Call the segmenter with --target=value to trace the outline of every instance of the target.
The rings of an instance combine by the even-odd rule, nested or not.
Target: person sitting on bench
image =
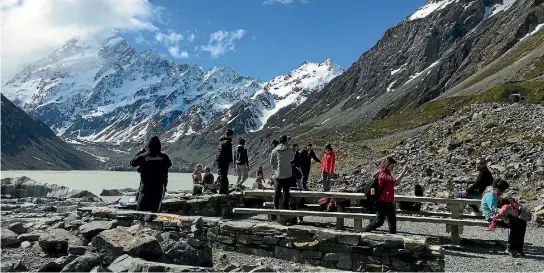
[[[481,199],[485,189],[493,184],[493,177],[491,173],[487,167],[487,163],[485,159],[481,157],[476,159],[476,167],[479,172],[479,174],[474,184],[470,186],[463,192],[454,192],[454,198],[479,199]],[[470,205],[473,211],[473,216],[477,215],[481,212],[476,205]]]

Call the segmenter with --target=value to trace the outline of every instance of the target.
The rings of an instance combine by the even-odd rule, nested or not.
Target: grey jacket
[[[294,154],[293,150],[286,145],[280,143],[271,153],[270,162],[274,171],[273,177],[279,179],[284,179],[292,177],[292,169],[291,162],[294,158]]]

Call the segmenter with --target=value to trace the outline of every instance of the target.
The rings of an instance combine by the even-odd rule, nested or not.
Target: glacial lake
[[[90,191],[98,195],[105,189],[119,189],[130,188],[137,189],[139,185],[139,175],[136,171],[132,172],[100,171],[30,171],[1,171],[1,178],[16,177],[26,176],[38,182],[61,185],[71,188]],[[169,173],[168,191],[187,190],[192,190],[192,179],[190,173]],[[243,185],[251,186],[255,179],[251,174],[248,179]],[[237,176],[229,175],[229,180],[230,184],[236,183]],[[228,172],[234,174],[236,170],[232,169]],[[217,173],[213,173],[216,180],[217,178]]]

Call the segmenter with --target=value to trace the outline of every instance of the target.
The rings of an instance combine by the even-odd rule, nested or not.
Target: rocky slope
[[[541,27],[544,22],[544,3],[540,0],[505,0],[501,1],[487,0],[430,0],[415,13],[386,31],[383,37],[369,50],[362,54],[358,60],[340,76],[334,79],[319,92],[311,96],[303,103],[287,115],[279,118],[268,126],[285,126],[285,122],[293,128],[302,126],[309,128],[330,129],[340,125],[353,125],[384,117],[408,108],[414,108],[451,90],[447,95],[452,96],[490,77],[505,71],[501,76],[475,90],[476,92],[486,90],[490,85],[512,80],[525,80],[541,76],[541,70],[534,71],[534,67],[542,67],[542,57],[544,53],[544,31]],[[522,67],[515,70],[509,69],[511,65],[516,66],[517,61],[525,63]],[[472,76],[468,82],[462,82]]]
[[[57,137],[51,129],[38,119],[32,117],[16,106],[2,94],[1,97],[1,166],[2,170],[27,170],[31,169],[50,170],[55,170],[92,169],[96,167],[96,159],[85,153],[75,149]]]

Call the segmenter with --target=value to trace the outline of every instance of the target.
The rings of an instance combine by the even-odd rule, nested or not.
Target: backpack
[[[384,189],[384,186],[380,187],[382,188],[378,190],[379,177],[379,173],[377,173],[377,174],[373,176],[371,180],[361,185],[360,190],[361,192],[365,194],[366,199],[362,200],[357,200],[358,203],[362,206],[368,209],[372,209],[374,208],[377,201],[381,195]],[[371,196],[371,189],[375,189],[375,194]]]

